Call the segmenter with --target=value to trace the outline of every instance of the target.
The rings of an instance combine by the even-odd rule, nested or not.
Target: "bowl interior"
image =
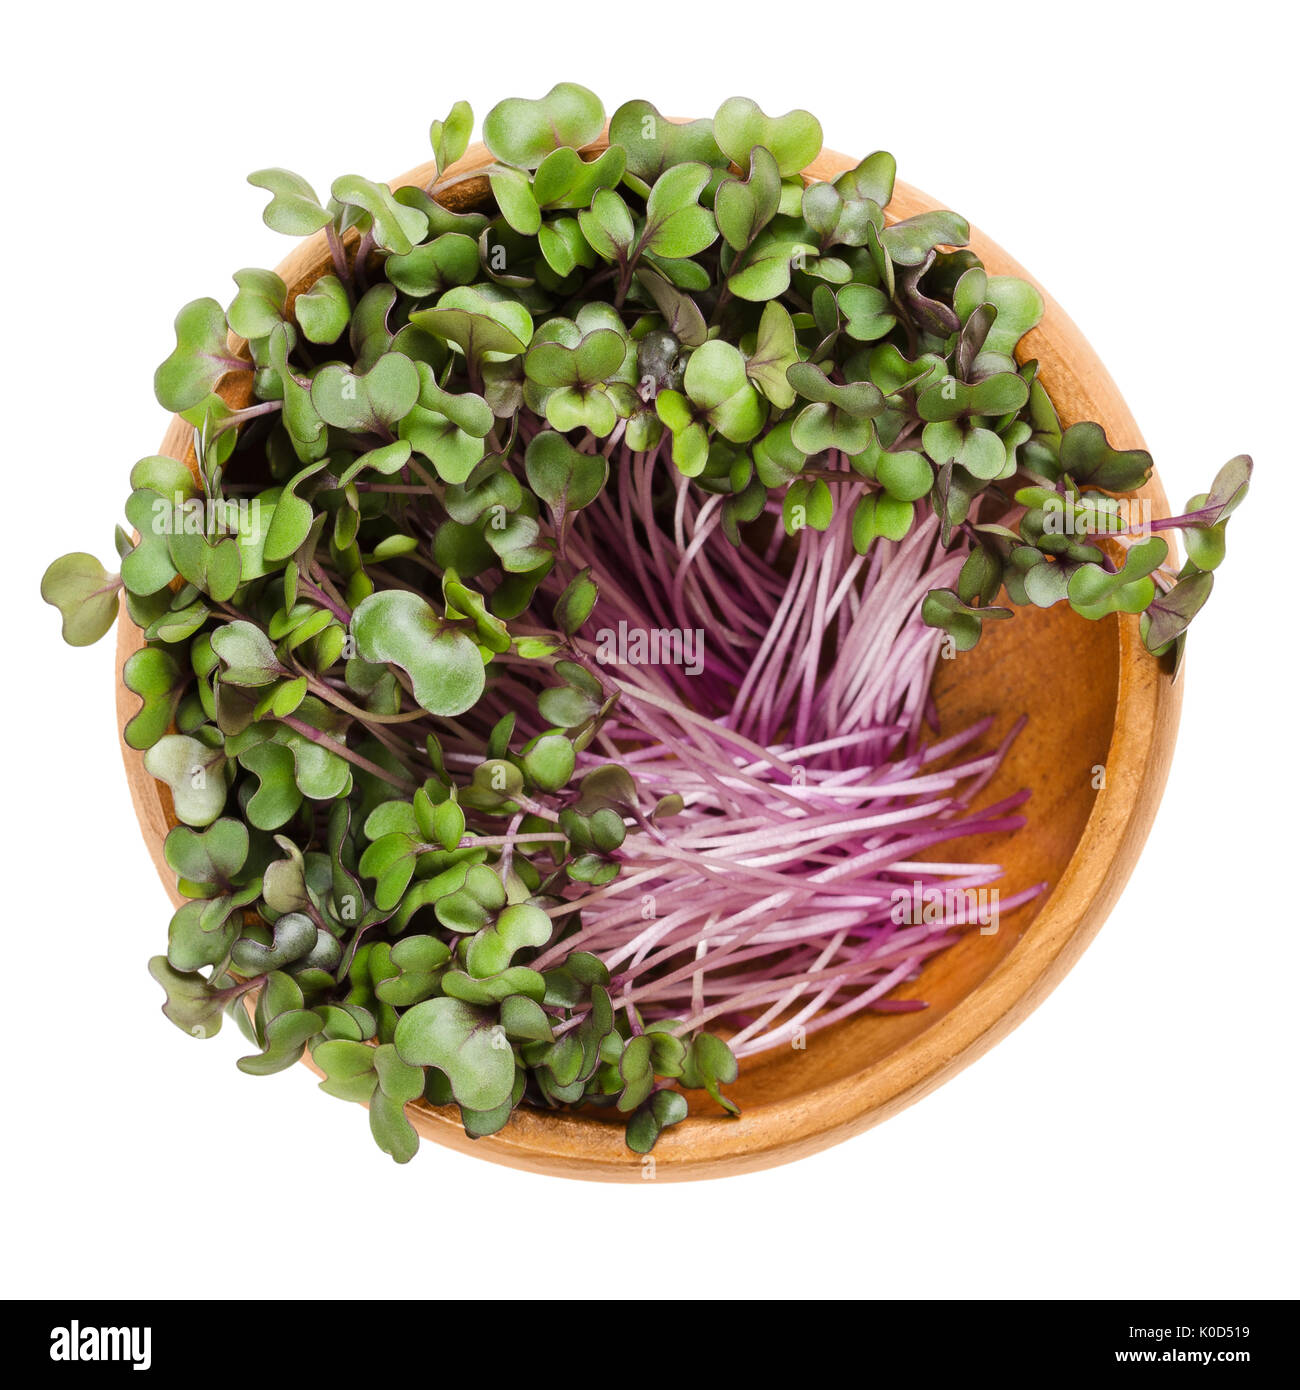
[[[1113,622],[1089,623],[1066,609],[1019,611],[1012,623],[988,624],[977,648],[940,664],[933,690],[942,734],[954,733],[989,715],[996,720],[982,746],[994,747],[1023,713],[1030,717],[977,804],[993,802],[1026,788],[1032,795],[1018,810],[1026,825],[1013,832],[956,840],[944,857],[999,864],[1005,873],[996,886],[1002,899],[1039,883],[1058,884],[1075,852],[1094,803],[1093,768],[1105,763],[1113,729],[1119,678],[1119,649]],[[967,931],[955,945],[929,959],[917,979],[892,992],[890,998],[926,1000],[925,1011],[855,1017],[810,1038],[806,1050],[783,1048],[748,1059],[731,1091],[743,1107],[792,1100],[809,1088],[809,1067],[815,1067],[819,1085],[846,1078],[883,1060],[932,1027],[983,982],[1019,941],[1048,900],[1047,893],[1001,916],[996,932]]]

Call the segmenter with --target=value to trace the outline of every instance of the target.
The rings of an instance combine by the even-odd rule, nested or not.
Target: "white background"
[[[5,1137],[0,1153],[5,1291],[11,1295],[260,1296],[303,1291],[258,1254],[264,1220],[284,1203],[304,1261],[360,1240],[369,1292],[398,1295],[542,1295],[546,1253],[628,1276],[656,1267],[666,1294],[797,1297],[1296,1296],[1295,640],[1269,596],[1294,562],[1296,259],[1294,20],[1283,5],[1029,5],[607,6],[469,5],[313,4],[24,6],[6,19],[4,244],[5,584],[18,608],[5,645]],[[155,449],[166,421],[149,388],[179,304],[208,293],[228,302],[234,268],[277,263],[288,245],[260,224],[263,197],[243,176],[270,163],[297,169],[321,189],[342,171],[386,178],[427,158],[427,122],[465,96],[479,116],[504,95],[538,95],[565,77],[599,88],[607,108],[643,95],[670,114],[704,115],[738,91],[774,112],[806,105],[841,151],[893,150],[904,178],[942,198],[1012,251],[1074,316],[1127,395],[1175,503],[1203,487],[1232,453],[1254,453],[1258,486],[1231,526],[1229,560],[1192,635],[1179,752],[1160,817],[1121,905],[1071,976],[1016,1034],[920,1105],[857,1140],[794,1166],[717,1184],[582,1186],[516,1173],[429,1146],[404,1169],[377,1153],[360,1112],[319,1095],[304,1068],[259,1081],[236,1072],[237,1034],[200,1046],[164,1022],[144,961],[163,946],[170,908],[139,839],[115,745],[112,645],[66,650],[36,585],[54,554],[88,548],[107,561],[131,463]],[[544,1258],[507,1259],[522,1230]]]

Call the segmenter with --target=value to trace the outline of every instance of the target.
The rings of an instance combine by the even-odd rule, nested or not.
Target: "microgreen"
[[[232,1013],[253,1045],[240,1069],[267,1075],[311,1052],[328,1094],[367,1106],[375,1142],[398,1162],[415,1153],[412,1102],[456,1106],[471,1137],[499,1132],[516,1108],[602,1107],[625,1120],[629,1150],[644,1154],[689,1111],[726,1116],[739,1061],[861,1013],[924,1007],[893,992],[972,925],[950,907],[914,918],[894,913],[900,887],[969,891],[997,880],[999,866],[926,851],[1019,827],[1018,797],[979,801],[1007,743],[984,747],[992,720],[932,738],[929,683],[941,652],[966,650],[1018,607],[1066,604],[1085,619],[1135,615],[1148,648],[1175,663],[1225,553],[1227,523],[1249,486],[1250,459],[1234,458],[1178,518],[1147,518],[1135,504],[1152,460],[1092,423],[1059,420],[1032,353],[1043,298],[1022,279],[987,274],[955,213],[891,218],[894,159],[878,151],[829,183],[800,177],[822,146],[817,119],[732,97],[708,120],[675,125],[642,100],[613,113],[608,149],[593,149],[606,115],[594,92],[562,82],[541,98],[502,101],[482,123],[490,158],[466,207],[467,104],[432,122],[429,185],[400,189],[345,173],[325,197],[283,168],[253,173],[272,229],[322,238],[321,274],[303,286],[256,267],[238,270],[228,309],[209,297],[184,306],[154,392],[193,428],[192,466],[153,456],[134,466],[115,575],[81,552],[54,561],[40,585],[74,646],[102,637],[123,601],[145,640],[121,674],[137,705],[123,730],[175,813],[163,852],[184,900],[151,967],[173,1023],[206,1038]],[[1035,896],[1036,884],[1001,901],[1006,912]],[[1188,558],[1179,567],[1168,531],[1181,530]]]

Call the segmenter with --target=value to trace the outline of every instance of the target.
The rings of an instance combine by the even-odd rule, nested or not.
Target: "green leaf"
[[[551,509],[557,524],[565,514],[585,508],[600,495],[607,477],[608,463],[602,454],[582,454],[561,435],[550,431],[542,431],[530,441],[525,457],[525,470],[529,485],[538,498]]]
[[[330,344],[336,341],[347,326],[351,315],[351,308],[345,288],[335,274],[322,275],[309,289],[297,295],[292,309],[297,323],[307,341],[319,344]]]
[[[734,270],[727,282],[733,294],[744,300],[760,302],[776,298],[789,288],[793,264],[798,257],[816,257],[817,247],[792,235],[776,233],[769,229],[759,234],[740,270]]]
[[[536,169],[551,151],[561,146],[581,147],[596,139],[604,125],[604,110],[599,98],[586,88],[573,83],[560,82],[541,99],[510,98],[499,103],[488,112],[483,124],[483,138],[492,154],[503,163],[526,169]]]
[[[1002,582],[1003,564],[1001,557],[993,550],[980,545],[973,550],[963,565],[959,575],[957,590],[959,598],[965,603],[971,604],[978,598],[981,605],[988,606],[997,595]]]
[[[689,357],[684,377],[685,392],[693,403],[705,410],[715,409],[748,388],[746,365],[744,357],[736,346],[715,338],[698,348]]]
[[[377,983],[376,995],[383,1003],[397,1007],[408,1007],[437,993],[442,967],[450,961],[451,951],[443,942],[432,936],[405,937],[391,948],[391,962],[401,973]]]
[[[276,325],[283,321],[287,297],[286,285],[277,273],[266,270],[250,268],[235,272],[233,277],[239,289],[226,314],[231,330],[247,339],[259,339],[267,336]]]
[[[368,1103],[377,1085],[377,1078],[374,1067],[376,1049],[359,1040],[331,1038],[317,1044],[312,1051],[312,1060],[325,1073],[325,1077],[319,1084],[319,1089],[334,1097],[360,1104]]]
[[[523,756],[523,770],[534,787],[544,792],[555,792],[567,784],[573,774],[575,763],[575,754],[573,744],[568,738],[561,735],[543,735]]]
[[[529,379],[544,387],[583,386],[604,382],[621,368],[627,349],[627,341],[618,331],[608,328],[597,328],[570,345],[555,340],[535,341],[524,358],[524,370]]]
[[[535,236],[541,228],[541,213],[528,175],[515,168],[496,168],[489,173],[489,181],[492,192],[502,216],[508,225],[523,236]]]
[[[371,594],[355,608],[351,624],[360,657],[374,663],[391,662],[409,675],[415,700],[430,713],[451,716],[462,714],[477,702],[485,686],[484,665],[476,643],[466,633],[442,623],[433,608],[418,595],[405,590],[385,590]]]
[[[279,917],[270,929],[271,941],[265,942],[247,935],[235,943],[231,951],[231,965],[245,975],[254,975],[278,969],[299,959],[315,945],[317,931],[313,921],[303,913],[288,913]]]
[[[441,175],[465,154],[473,126],[472,109],[468,102],[462,100],[455,102],[445,120],[435,120],[431,123],[429,135],[438,171]]]
[[[760,319],[754,348],[746,363],[747,375],[777,409],[788,409],[795,401],[796,393],[787,376],[788,369],[799,359],[793,320],[784,306],[774,300],[766,304]]]
[[[249,798],[244,809],[250,824],[262,830],[274,830],[284,825],[296,812],[302,801],[302,795],[295,778],[295,765],[292,750],[278,743],[262,743],[241,752],[238,757],[239,764],[258,779],[258,787]]]
[[[473,363],[480,364],[491,354],[514,356],[525,351],[532,334],[531,316],[522,305],[508,301],[493,301],[472,285],[452,289],[443,296],[436,308],[413,311],[410,317],[411,323],[437,337],[456,344]]]
[[[556,600],[554,614],[556,625],[567,635],[572,636],[580,630],[590,616],[598,597],[598,587],[592,578],[590,568],[585,567],[575,575]]]
[[[440,389],[427,363],[417,363],[419,378],[419,398],[400,423],[398,435],[431,461],[444,481],[458,485],[467,479],[484,454],[484,438],[492,428],[493,416],[483,397],[470,393],[458,395]]]
[[[164,858],[180,879],[192,885],[212,885],[229,888],[247,859],[250,841],[247,827],[242,821],[226,818],[213,823],[206,831],[198,831],[179,825],[172,828],[164,842]]]
[[[1156,597],[1155,583],[1149,577],[1168,557],[1168,545],[1162,537],[1153,536],[1130,547],[1120,570],[1112,574],[1097,564],[1084,563],[1070,575],[1066,592],[1071,606],[1084,617],[1095,620],[1111,612],[1141,613]]]
[[[147,749],[167,732],[180,691],[180,669],[172,655],[159,647],[145,646],[132,654],[123,665],[122,680],[125,688],[141,697],[142,707],[124,726],[123,737],[128,746],[140,750]]]
[[[670,361],[675,359],[680,346],[696,347],[704,343],[708,336],[708,329],[702,313],[695,301],[654,271],[642,266],[636,273],[636,279],[650,295],[664,320],[665,327],[672,340]],[[641,342],[641,354],[646,352],[646,337]],[[658,378],[661,373],[651,373]]]
[[[1148,649],[1154,652],[1161,652],[1185,633],[1192,619],[1208,599],[1214,585],[1214,574],[1197,572],[1180,579],[1172,589],[1156,598],[1149,606],[1142,623],[1142,634]]]
[[[501,1025],[510,1037],[527,1041],[541,1041],[550,1042],[552,1038],[551,1020],[538,1002],[524,995],[509,996],[502,1001],[500,1017]]]
[[[164,1015],[179,1028],[193,1036],[203,1038],[213,1036],[220,1030],[226,997],[216,990],[199,974],[179,971],[172,967],[165,956],[159,955],[149,961],[149,972],[165,991],[166,1000],[162,1008]]]
[[[271,368],[278,379],[283,399],[282,417],[284,425],[300,458],[304,461],[323,457],[327,447],[324,424],[312,403],[309,387],[297,377],[288,362],[289,342],[287,325],[280,325],[273,330],[268,340],[267,353]]]
[[[1000,416],[1018,411],[1023,408],[1029,398],[1029,387],[1022,377],[1014,372],[997,372],[971,385],[948,376],[920,391],[917,398],[917,410],[923,420],[933,422],[951,421],[966,416]]]
[[[687,1115],[687,1101],[678,1091],[664,1089],[657,1092],[634,1113],[629,1120],[626,1131],[626,1143],[633,1152],[643,1154],[650,1152],[664,1129],[685,1119]]]
[[[984,619],[1006,619],[1012,616],[1010,610],[1003,608],[974,608],[962,602],[954,591],[941,588],[930,592],[922,603],[922,619],[929,626],[939,628],[948,633],[958,651],[970,650],[978,643]]]
[[[626,261],[635,236],[635,230],[631,214],[622,198],[614,190],[602,189],[595,196],[590,207],[578,212],[578,222],[584,237],[593,250],[604,259],[621,263]]]
[[[325,460],[307,465],[292,477],[275,502],[262,544],[262,557],[264,561],[274,563],[288,559],[304,544],[311,530],[314,518],[311,505],[297,495],[298,487],[323,469]]]
[[[1026,281],[1010,276],[993,276],[988,278],[985,294],[986,302],[991,303],[996,311],[996,317],[983,346],[983,351],[1010,356],[1022,338],[1041,321],[1044,310],[1044,302],[1038,290]]]
[[[871,421],[884,411],[884,398],[871,382],[853,382],[843,385],[830,382],[822,369],[811,363],[799,362],[787,369],[787,377],[792,387],[809,402],[795,419],[790,439],[797,449],[810,457],[835,448],[851,455],[860,454],[870,446],[874,433]]]
[[[537,698],[539,711],[548,724],[561,728],[577,728],[584,724],[598,712],[600,705],[588,692],[567,685],[544,689]]]
[[[402,899],[414,872],[418,847],[410,835],[402,834],[382,835],[370,845],[359,861],[358,869],[362,876],[376,879],[375,906],[386,913]]]
[[[934,469],[922,453],[912,450],[906,450],[893,453],[883,451],[876,463],[876,477],[892,498],[909,502],[916,501],[928,495],[934,484]]]
[[[751,153],[757,145],[764,147],[774,155],[781,178],[796,176],[816,158],[822,147],[822,127],[808,111],[793,110],[780,117],[767,117],[755,102],[747,98],[733,97],[724,102],[714,117],[714,134],[719,147],[732,163],[744,168],[749,165]]]
[[[416,1132],[406,1117],[403,1104],[380,1091],[376,1091],[369,1105],[368,1121],[372,1136],[379,1148],[398,1163],[408,1163],[418,1150],[419,1141]]]
[[[214,631],[211,638],[212,647],[223,664],[222,680],[230,684],[255,687],[272,684],[285,673],[265,632],[246,620],[237,620],[226,624]]]
[[[118,612],[118,592],[122,585],[117,576],[110,576],[94,556],[81,552],[61,556],[47,567],[41,582],[40,593],[44,601],[58,608],[62,617],[62,638],[71,646],[86,646],[98,641],[112,626]]]
[[[392,427],[412,410],[420,394],[420,377],[415,364],[402,353],[388,352],[379,357],[366,373],[356,374],[340,364],[329,364],[316,374],[311,387],[311,403],[326,424],[350,431],[379,433]]]
[[[897,322],[889,297],[881,290],[870,285],[852,284],[841,288],[836,295],[837,304],[844,317],[844,331],[856,341],[869,342],[878,340],[891,331]]]
[[[884,224],[883,212],[877,204],[867,199],[846,197],[837,184],[818,182],[810,185],[803,191],[802,210],[804,222],[816,233],[823,249],[838,245],[861,247],[877,237]]]
[[[515,954],[523,948],[542,946],[550,939],[554,924],[542,909],[531,904],[521,903],[508,906],[501,911],[494,925],[484,928],[469,940],[464,961],[470,974],[480,979],[498,974],[509,967]]]
[[[304,912],[311,906],[311,895],[307,887],[305,862],[302,854],[291,841],[279,840],[280,845],[288,857],[271,862],[264,870],[262,884],[262,896],[268,907],[277,913]],[[218,827],[227,822],[217,822]]]
[[[702,162],[714,167],[724,165],[726,161],[713,137],[712,122],[707,119],[678,124],[661,115],[655,106],[645,100],[634,100],[621,105],[611,119],[609,129],[610,143],[626,150],[627,172],[647,189],[667,170],[677,165],[690,162]]]
[[[1228,461],[1217,473],[1209,493],[1195,499],[1196,506],[1189,506],[1188,510],[1208,509],[1212,514],[1204,519],[1203,524],[1217,526],[1228,518],[1247,495],[1253,470],[1253,461],[1249,455],[1239,455]]]
[[[712,213],[698,205],[698,199],[712,177],[712,170],[706,164],[695,163],[675,166],[661,175],[650,192],[646,207],[646,221],[640,244],[642,251],[669,258],[684,258],[696,256],[716,240],[718,232]]]
[[[627,1112],[635,1110],[652,1092],[654,1083],[653,1054],[653,1039],[647,1034],[641,1034],[628,1040],[623,1049],[618,1065],[618,1072],[622,1085],[617,1104],[619,1111]]]
[[[880,240],[886,252],[896,264],[909,267],[922,265],[933,249],[940,246],[965,246],[969,239],[969,224],[957,214],[947,211],[937,210],[919,214],[890,225],[881,235]]]
[[[433,808],[431,829],[433,837],[449,853],[456,848],[465,834],[465,820],[464,813],[455,801],[449,800],[440,803]]]
[[[538,234],[539,247],[548,266],[560,277],[567,277],[579,266],[589,268],[595,264],[597,258],[583,235],[577,217],[562,217],[550,222],[543,222]]]
[[[754,443],[753,450],[754,461],[759,480],[765,488],[784,486],[800,473],[808,457],[794,445],[792,438],[792,421],[786,420],[776,425]]]
[[[507,997],[521,994],[538,1001],[544,999],[545,983],[542,975],[526,967],[514,966],[494,975],[477,978],[462,971],[450,970],[442,977],[441,986],[445,995],[473,1005],[489,1006],[498,1004]]]
[[[874,525],[878,534],[888,540],[897,542],[903,540],[911,528],[914,518],[914,504],[910,501],[905,500],[886,494],[878,494],[875,499]]]
[[[418,1003],[403,1014],[396,1025],[394,1044],[401,1059],[411,1066],[435,1066],[446,1075],[456,1101],[472,1110],[490,1110],[510,1099],[514,1084],[515,1068],[514,1052],[499,1027],[495,1014],[457,999],[442,997]]]
[[[738,253],[746,251],[760,233],[780,211],[781,179],[775,158],[769,150],[760,146],[753,149],[749,157],[747,179],[725,179],[717,189],[714,206],[717,227],[730,247]]]
[[[722,1095],[719,1088],[721,1084],[731,1084],[738,1077],[738,1063],[729,1046],[721,1039],[712,1034],[701,1032],[691,1041],[683,1067],[682,1082],[690,1088],[704,1088],[712,1098],[732,1115],[741,1113],[735,1103]]]
[[[414,248],[408,255],[390,256],[385,263],[385,276],[403,293],[422,298],[438,295],[452,288],[471,284],[480,277],[481,269],[479,245],[472,237],[456,232],[449,232]]]
[[[835,182],[836,189],[845,200],[868,201],[883,209],[892,199],[896,173],[896,162],[889,152],[879,151],[864,158],[858,165],[838,176]]]
[[[783,501],[783,519],[787,533],[793,535],[805,528],[824,532],[830,524],[833,512],[833,500],[828,484],[822,479],[811,479],[799,478],[790,484]]]
[[[234,358],[227,345],[227,320],[221,305],[211,298],[203,298],[186,304],[175,318],[176,348],[157,369],[154,380],[155,396],[166,410],[183,411],[195,406],[212,392],[223,377],[234,369],[244,369],[245,365]]]
[[[398,202],[386,185],[370,181],[358,175],[345,175],[335,180],[330,192],[335,201],[347,207],[355,208],[365,215],[376,246],[398,255],[406,255],[428,232],[427,220],[420,211]]]
[[[955,421],[944,421],[927,424],[922,435],[922,441],[927,454],[939,466],[954,462],[959,464],[978,480],[988,481],[996,479],[1006,473],[1007,455],[1004,441],[993,431],[980,427],[965,429]]]
[[[263,220],[272,230],[295,237],[307,236],[325,226],[332,220],[330,214],[321,204],[311,185],[299,175],[283,168],[267,168],[248,175],[247,183],[271,192],[273,196],[263,213]]]
[[[511,635],[504,622],[489,611],[482,595],[461,584],[453,571],[446,571],[442,580],[447,619],[469,618],[475,623],[475,636],[480,645],[497,654],[509,651],[511,644]]]
[[[321,1032],[322,1022],[319,1015],[303,1007],[304,1000],[301,989],[291,976],[279,971],[269,974],[259,993],[254,1015],[255,1037],[262,1047],[261,1053],[237,1059],[237,1066],[248,1075],[266,1075],[287,1069],[300,1059],[307,1041]]]
[[[191,826],[205,826],[216,820],[224,807],[227,791],[225,779],[225,756],[221,749],[214,749],[188,736],[171,733],[164,736],[144,754],[144,766],[150,774],[167,784],[171,791],[176,814],[180,820]]]
[[[1069,427],[1062,435],[1059,454],[1061,471],[1077,482],[1113,492],[1126,492],[1142,485],[1150,475],[1152,464],[1151,456],[1144,450],[1119,451],[1110,447],[1101,425],[1094,422],[1079,422]]]
[[[559,147],[546,156],[538,167],[533,180],[532,192],[537,204],[544,209],[588,207],[599,188],[616,188],[624,173],[626,162],[626,153],[619,145],[612,145],[594,160],[584,160],[577,151],[567,146]]]

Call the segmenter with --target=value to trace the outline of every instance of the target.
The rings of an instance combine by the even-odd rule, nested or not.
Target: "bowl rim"
[[[1107,775],[1067,866],[1017,943],[984,979],[933,1024],[861,1072],[816,1086],[796,1097],[748,1107],[739,1118],[695,1114],[663,1135],[652,1154],[643,1158],[626,1149],[620,1127],[586,1115],[520,1109],[498,1135],[472,1141],[463,1131],[454,1106],[408,1105],[408,1116],[422,1138],[517,1169],[580,1180],[696,1180],[756,1171],[817,1152],[872,1127],[912,1104],[968,1066],[1022,1022],[1062,980],[1099,930],[1126,884],[1156,814],[1172,760],[1182,688],[1142,646],[1136,618],[1123,615],[1107,620],[1117,642],[1119,679],[1114,724],[1105,761]],[[1042,286],[992,240],[972,226],[969,244],[991,272],[1030,280],[1044,297],[1044,318],[1017,350],[1018,359],[1036,357],[1050,396],[1052,380],[1067,372],[1117,448],[1143,448],[1141,433],[1114,382],[1078,328]],[[117,628],[116,705],[120,744],[134,809],[147,847],[170,899],[182,903],[161,848],[174,819],[168,791],[144,769],[143,754],[127,746],[121,732],[136,709],[120,678],[122,664],[144,644],[123,603]],[[276,269],[292,294],[324,271],[331,259],[323,230],[297,243]],[[944,206],[901,180],[886,211],[891,222]],[[158,452],[193,464],[192,428],[174,415]],[[804,172],[805,181],[832,179],[859,161],[826,148]],[[484,145],[476,143],[444,176],[471,176],[493,159]],[[389,187],[426,186],[438,171],[431,160],[392,180]],[[1154,515],[1168,515],[1168,502],[1155,472],[1138,495],[1149,498]],[[604,135],[585,149],[596,154],[609,144]]]

